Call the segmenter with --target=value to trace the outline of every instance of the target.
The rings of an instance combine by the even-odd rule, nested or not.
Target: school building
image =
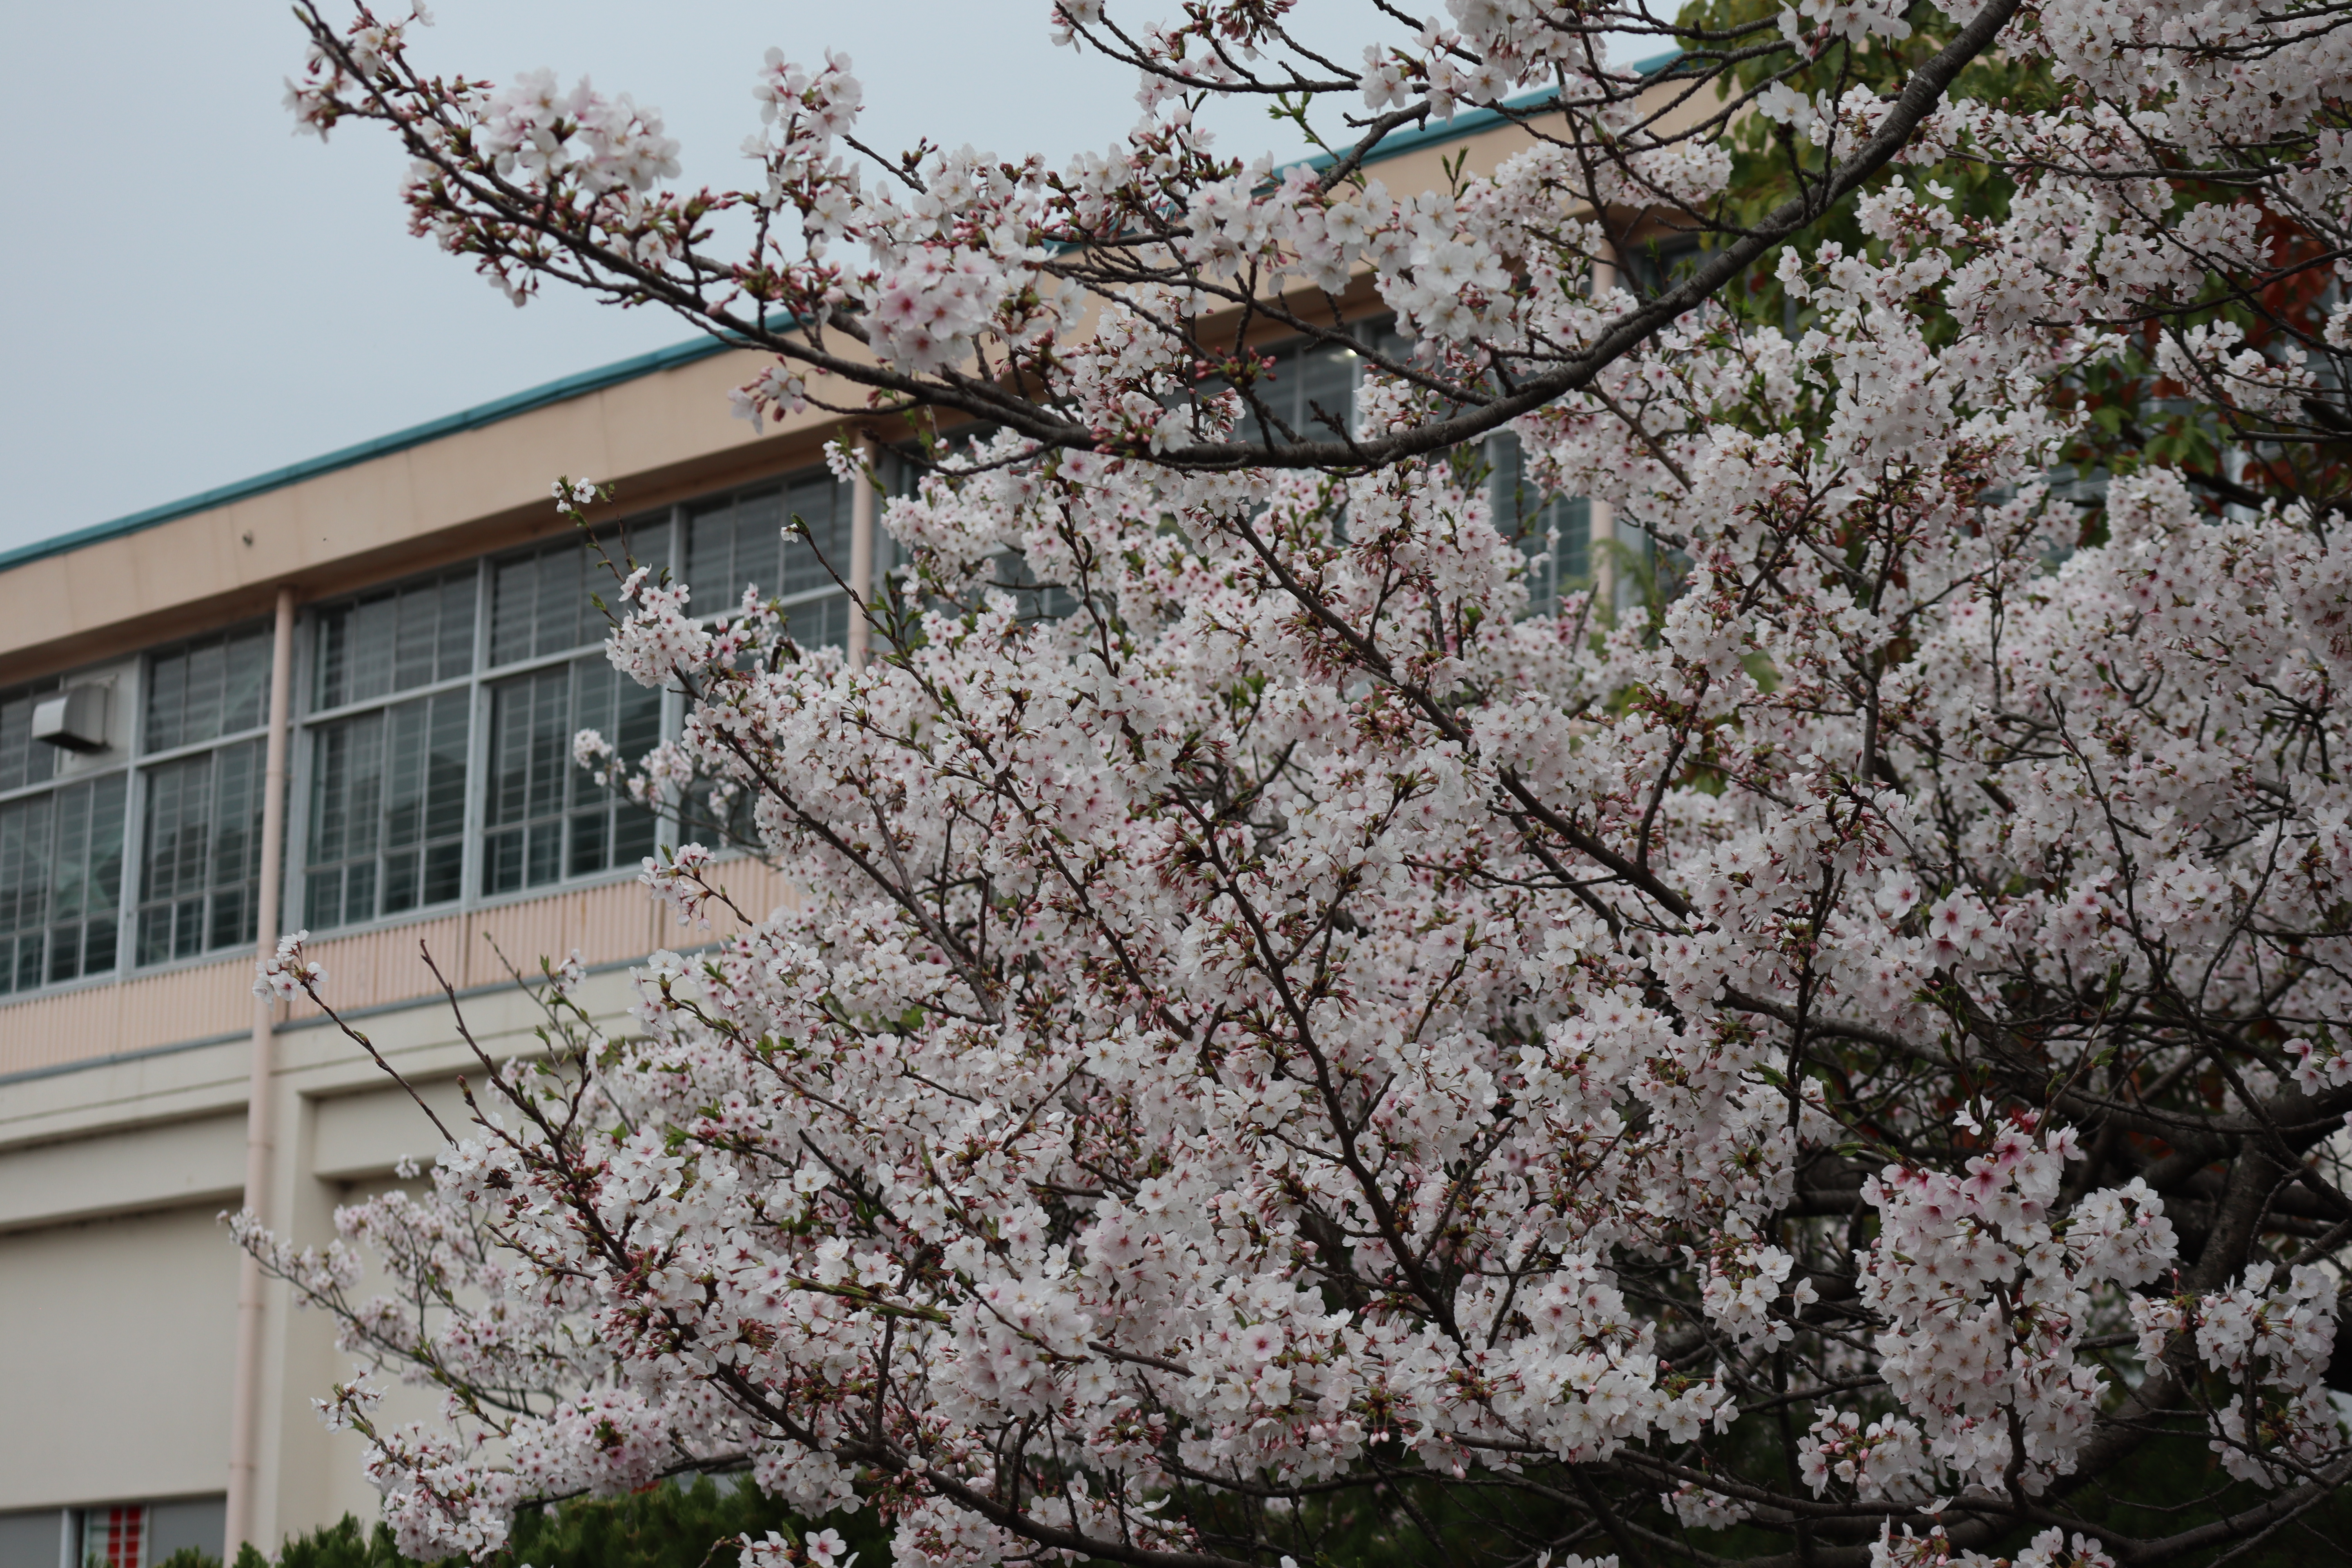
[[[888,429],[859,430],[818,411],[758,432],[730,416],[728,395],[766,363],[756,354],[698,342],[625,362],[179,502],[0,554],[0,1568],[147,1568],[183,1546],[261,1545],[375,1506],[354,1436],[324,1432],[310,1402],[351,1370],[329,1323],[244,1265],[218,1216],[247,1204],[302,1245],[330,1240],[335,1206],[390,1184],[404,1155],[430,1163],[438,1140],[415,1106],[309,1005],[263,1005],[251,992],[257,952],[303,928],[337,1005],[450,1119],[467,1056],[427,952],[492,1054],[531,1051],[534,1009],[506,972],[579,952],[599,1016],[623,1014],[631,961],[681,940],[636,879],[666,827],[598,787],[570,761],[572,733],[594,726],[633,755],[678,726],[679,700],[625,682],[605,662],[598,555],[550,501],[557,474],[617,484],[608,534],[690,584],[698,609],[727,609],[748,582],[785,597],[796,636],[822,644],[849,636],[850,609],[832,573],[891,552],[874,503],[824,468],[828,439],[875,439],[886,485],[907,482]],[[1491,446],[1496,499],[1565,583],[1605,563],[1606,513],[1525,493],[1507,437]],[[1383,148],[1377,174],[1400,193],[1442,182],[1444,159],[1486,170],[1528,136],[1493,113],[1470,113]],[[1272,344],[1298,411],[1346,401],[1354,355]],[[736,901],[763,910],[791,895],[754,860],[730,861]],[[1379,302],[1362,288],[1351,304],[1372,331]],[[788,514],[807,523],[814,544],[784,539]]]

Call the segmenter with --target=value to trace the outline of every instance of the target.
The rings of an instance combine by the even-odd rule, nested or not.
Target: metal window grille
[[[146,770],[136,962],[148,964],[255,942],[257,901],[264,742],[257,737]]]
[[[474,665],[476,571],[470,564],[462,571],[372,594],[321,611],[317,617],[314,708],[322,711],[413,689],[467,674]]]
[[[503,893],[603,871],[641,858],[656,847],[654,815],[599,786],[572,761],[572,739],[583,728],[598,729],[625,756],[640,754],[658,741],[661,722],[661,695],[619,675],[600,653],[499,683],[491,689],[488,790],[486,818],[484,888],[487,892]]]
[[[58,683],[52,679],[0,694],[0,792],[21,788],[49,779],[55,771],[56,748],[34,742],[30,736],[33,709],[40,699],[56,689]]]
[[[118,773],[0,805],[0,992],[16,992],[112,970],[116,965],[127,777]]]
[[[356,715],[320,727],[313,735],[306,840],[305,917],[323,929],[452,901],[462,894],[469,693],[460,689]]]
[[[148,1562],[148,1510],[141,1505],[85,1509],[81,1514],[81,1568],[145,1568]]]
[[[1591,584],[1590,501],[1583,498],[1565,498],[1540,491],[1526,475],[1522,449],[1517,435],[1505,431],[1489,439],[1489,497],[1495,526],[1504,537],[1514,541],[1528,562],[1528,613],[1545,615],[1556,613],[1561,595]]]
[[[662,567],[670,563],[670,525],[664,520],[625,528],[590,543],[572,537],[491,564],[491,610],[487,667],[496,668],[559,654],[603,641],[611,625],[597,601],[611,605],[618,590],[603,559],[607,553],[615,563],[630,557]]]
[[[593,726],[634,759],[676,721],[675,700],[622,679],[601,654],[614,584],[595,550],[572,538],[502,553],[309,609],[301,644],[287,888],[293,921],[328,930],[612,872],[655,847],[655,816],[598,785],[571,762],[572,735]],[[132,751],[110,771],[58,779],[58,752],[30,739],[31,709],[56,679],[0,692],[0,994],[233,949],[255,941],[271,631],[257,622],[149,652],[136,683]],[[604,545],[688,581],[705,616],[734,610],[747,586],[782,603],[793,637],[811,647],[845,642],[851,491],[816,468],[682,507],[618,529]],[[890,564],[887,534],[877,538],[877,573]],[[807,538],[782,536],[792,517],[806,524]]]
[[[259,727],[266,721],[272,634],[267,626],[254,626],[211,636],[149,658],[146,684],[144,745],[149,753],[164,752]]]
[[[705,616],[734,611],[747,589],[782,603],[791,636],[807,647],[840,646],[847,639],[848,603],[839,584],[849,573],[852,496],[849,489],[822,470],[778,486],[750,489],[687,510],[683,572],[693,610]],[[787,536],[786,528],[797,522],[798,530]]]

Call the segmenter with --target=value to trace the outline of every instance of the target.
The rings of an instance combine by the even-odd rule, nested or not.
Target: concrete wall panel
[[[247,1118],[241,1113],[132,1129],[109,1137],[40,1144],[0,1152],[0,1233],[144,1210],[200,1205],[236,1207],[242,1197],[247,1146]]]
[[[226,1475],[238,1254],[210,1206],[0,1236],[0,1510],[79,1502],[204,1494],[221,1489]]]

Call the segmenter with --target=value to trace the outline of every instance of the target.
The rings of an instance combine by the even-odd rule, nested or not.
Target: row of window
[[[734,609],[748,586],[783,602],[793,635],[811,646],[838,645],[846,637],[850,492],[821,470],[699,500],[584,542],[575,535],[307,610],[299,629],[285,895],[287,925],[326,931],[551,886],[633,865],[656,845],[654,816],[601,787],[572,762],[572,736],[596,728],[625,756],[639,756],[678,723],[675,700],[620,678],[602,652],[615,563],[630,559],[668,568],[705,615]],[[99,755],[67,757],[30,736],[31,710],[58,682],[0,694],[0,994],[251,945],[256,939],[270,633],[255,624],[150,654],[114,679],[135,689],[118,743]],[[1488,447],[1496,522],[1529,554],[1535,608],[1545,609],[1590,574],[1586,504],[1538,495],[1524,479],[1516,442],[1505,436]],[[1264,395],[1291,428],[1309,436],[1321,416],[1352,412],[1357,356],[1324,348],[1280,355]],[[1068,593],[1044,584],[1024,595],[1044,616],[1068,612]],[[1027,584],[1024,563],[1012,560],[1005,581]]]
[[[307,611],[299,633],[287,891],[289,922],[323,931],[599,875],[633,864],[656,847],[654,816],[600,787],[572,762],[572,736],[593,727],[630,757],[648,751],[677,721],[664,696],[618,676],[601,649],[615,584],[606,563],[633,559],[668,568],[706,614],[735,608],[746,588],[782,600],[793,635],[814,646],[845,638],[850,609],[835,574],[847,571],[850,495],[821,471],[710,499],[583,542],[576,535]],[[137,690],[122,742],[94,757],[68,757],[31,737],[31,711],[58,681],[0,694],[0,994],[251,945],[256,941],[270,633],[256,624],[151,654],[114,678]]]

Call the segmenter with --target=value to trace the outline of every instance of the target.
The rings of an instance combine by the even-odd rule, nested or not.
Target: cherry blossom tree
[[[580,736],[581,762],[651,803],[726,817],[805,893],[711,936],[724,843],[689,843],[646,868],[688,930],[642,968],[626,1026],[606,1027],[551,968],[545,1054],[483,1068],[428,1194],[357,1205],[325,1250],[239,1228],[376,1370],[333,1392],[329,1419],[360,1429],[404,1551],[495,1552],[522,1503],[736,1467],[810,1516],[878,1520],[902,1568],[1082,1558],[1160,1568],[1424,1561],[2084,1565],[2210,1557],[2315,1517],[2352,1477],[2338,1330],[2352,1068],[2352,809],[2339,676],[2352,682],[2352,563],[2340,551],[2350,27],[2334,7],[2091,0],[1905,9],[1870,0],[1693,9],[1462,0],[1427,26],[1379,7],[1360,56],[1316,47],[1271,0],[1196,5],[1156,29],[1064,0],[1057,35],[1138,72],[1144,119],[1120,147],[1066,166],[863,146],[849,63],[767,65],[750,189],[683,194],[656,114],[542,78],[503,89],[414,67],[407,23],[304,13],[313,52],[292,104],[307,125],[382,120],[415,154],[414,224],[522,299],[550,280],[671,310],[774,361],[738,398],[757,421],[815,403],[926,432],[927,475],[887,518],[914,563],[871,604],[876,657],[801,646],[756,591],[722,613],[621,562],[614,664],[690,699],[681,738],[640,759]],[[1508,427],[1547,489],[1599,499],[1677,563],[1671,593],[1537,599],[1528,553],[1488,506],[1478,437]],[[1477,104],[1522,121],[1529,150],[1438,191],[1389,192],[1364,162],[1384,138]],[[1274,331],[1364,354],[1355,404],[1286,425],[1261,346]],[[1282,169],[1219,155],[1194,117],[1233,97],[1271,103],[1331,150]],[[1706,242],[1685,276],[1629,292],[1628,247],[1662,229]],[[832,1531],[744,1544],[745,1567],[841,1561]],[[380,1373],[439,1388],[440,1423],[379,1420]],[[2190,1495],[2136,1496],[2133,1477],[2186,1447],[2210,1458]],[[1610,34],[1672,40],[1684,55],[1647,79],[1602,63]],[[262,984],[332,1005],[298,935]],[[999,584],[1012,555],[1068,613],[1029,615]],[[610,492],[563,480],[557,503],[584,523]],[[365,1295],[362,1247],[404,1288]]]

